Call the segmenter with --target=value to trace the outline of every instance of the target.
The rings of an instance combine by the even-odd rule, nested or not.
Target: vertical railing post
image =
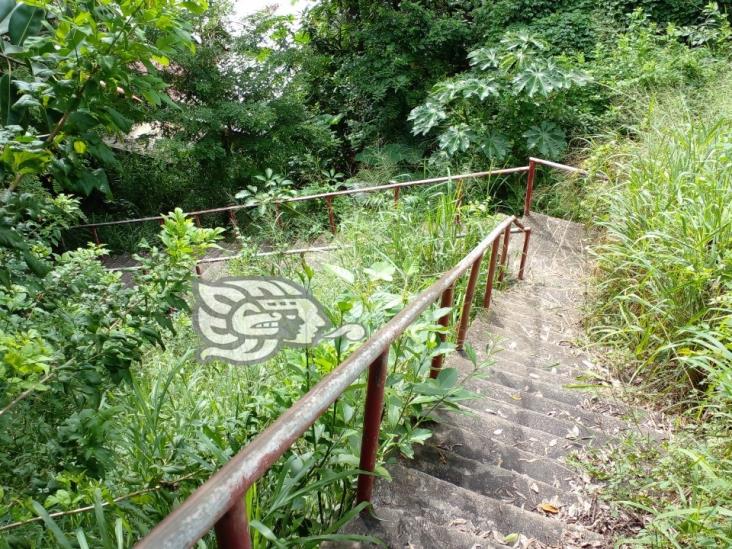
[[[534,159],[530,159],[529,164],[527,180],[527,185],[525,198],[524,211],[524,217],[530,216],[535,178],[536,167],[536,163]]]
[[[202,226],[200,216],[199,214],[196,214],[194,217],[195,222],[196,226],[200,228]]]
[[[332,234],[336,235],[337,229],[335,219],[335,215],[333,207],[333,200],[331,196],[327,196],[325,199],[328,211],[328,216],[330,229]]]
[[[280,227],[281,225],[281,219],[280,206],[279,202],[274,202],[275,222],[275,226]]]
[[[466,337],[469,321],[469,317],[475,292],[476,285],[480,271],[480,267],[483,255],[482,253],[475,261],[472,266],[464,299],[464,302],[459,325],[456,343],[457,350],[461,352]]]
[[[504,234],[503,247],[501,256],[501,260],[500,264],[501,266],[498,278],[499,283],[503,281],[508,268],[508,257],[509,243],[511,231],[511,225],[506,227]]]
[[[237,221],[236,214],[234,210],[229,210],[228,215],[229,219],[229,223],[230,223],[234,232],[238,232],[238,226]]]
[[[100,240],[98,234],[97,228],[96,227],[92,227],[93,236],[96,244],[98,245],[100,244]]]
[[[496,266],[499,253],[500,235],[493,241],[486,286],[483,303],[485,309],[489,308],[491,300],[495,276]]]
[[[463,183],[462,179],[458,179],[456,187],[456,197],[455,206],[456,210],[455,217],[455,221],[457,225],[461,225],[461,210],[463,199]]]
[[[248,524],[246,506],[244,497],[240,497],[237,501],[215,524],[215,531],[217,543],[219,549],[252,549],[251,541]]]
[[[442,368],[445,354],[441,353],[432,358],[431,364],[430,375],[431,378],[436,378]],[[442,293],[440,304],[440,308],[452,307],[454,294],[454,283]],[[437,321],[439,325],[445,328],[449,325],[449,320],[451,315],[451,311],[447,312],[441,317]],[[446,338],[445,333],[437,333],[438,346],[444,342]]]
[[[196,275],[200,277],[202,274],[202,272],[200,264],[197,262],[195,265],[195,269]]]
[[[374,480],[373,473],[375,469],[379,440],[379,433],[384,401],[384,394],[388,362],[389,350],[388,348],[370,364],[368,376],[360,460],[359,469],[369,474],[360,474],[358,478],[356,503],[371,502]]]
[[[398,205],[399,198],[400,194],[400,187],[395,187],[393,193],[394,191],[394,206],[397,207]]]
[[[531,236],[531,227],[524,228],[524,239],[522,252],[519,270],[518,275],[519,280],[524,280],[525,268],[528,252],[530,236]]]

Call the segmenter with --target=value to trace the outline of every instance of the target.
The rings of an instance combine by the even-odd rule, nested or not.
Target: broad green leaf
[[[385,262],[377,262],[370,267],[372,268],[365,268],[364,272],[368,275],[371,280],[377,280],[389,282],[393,280],[393,276],[396,270],[392,264]]]
[[[15,8],[16,4],[15,0],[0,0],[0,21],[3,21],[12,11]]]
[[[497,83],[495,80],[486,78],[470,78],[459,82],[460,86],[459,87],[463,97],[468,99],[474,96],[481,100],[483,100],[490,96],[499,96],[499,88]]]
[[[132,122],[112,107],[107,107],[103,110],[105,110],[107,114],[109,119],[116,128],[121,132],[126,133],[130,131],[132,127]]]
[[[549,158],[556,158],[564,151],[567,146],[565,132],[556,123],[545,121],[538,126],[534,126],[524,132],[523,136],[527,141],[527,149],[537,152],[544,157]]]
[[[544,63],[536,62],[525,68],[513,79],[514,93],[526,93],[530,98],[538,94],[546,97],[554,90],[564,87],[563,81],[560,74],[553,70]]]
[[[44,13],[40,8],[20,3],[10,16],[10,20],[8,26],[8,33],[11,43],[15,45],[21,45],[25,39],[36,34],[41,29]]]
[[[481,70],[493,69],[499,67],[500,63],[498,52],[495,48],[480,48],[469,53],[468,56],[471,65],[476,67]]]
[[[426,135],[434,127],[448,116],[443,109],[435,104],[429,102],[421,106],[417,107],[410,112],[408,119],[413,122],[412,134],[416,135]]]
[[[336,265],[330,264],[324,264],[325,268],[337,276],[352,285],[355,281],[355,275],[350,271],[342,267]]]
[[[466,151],[469,147],[474,136],[472,132],[467,124],[459,124],[459,125],[449,127],[444,133],[439,136],[438,140],[440,148],[441,149],[451,156],[459,151],[462,152]]]
[[[75,140],[73,144],[73,147],[76,153],[80,154],[84,154],[87,150],[87,146],[85,142],[81,140]]]
[[[510,151],[512,145],[508,138],[503,134],[494,130],[490,130],[480,142],[480,147],[483,152],[488,158],[499,162],[505,159]]]
[[[51,532],[55,538],[59,546],[65,549],[72,549],[72,545],[54,520],[50,516],[40,503],[32,500],[32,506],[37,515],[42,519],[46,526]]]
[[[458,373],[457,369],[453,368],[443,368],[439,373],[437,377],[437,381],[441,388],[445,389],[454,387],[458,380]]]

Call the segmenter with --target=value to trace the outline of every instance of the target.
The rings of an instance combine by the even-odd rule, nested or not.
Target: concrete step
[[[431,445],[417,447],[415,454],[415,459],[403,462],[404,467],[409,467],[477,493],[523,508],[533,510],[543,502],[555,501],[567,505],[577,503],[576,495],[559,489],[531,476],[477,461]]]
[[[480,416],[496,416],[511,423],[546,433],[555,437],[584,440],[593,440],[599,443],[606,443],[612,440],[612,436],[601,431],[590,427],[571,417],[545,414],[526,407],[523,399],[518,400],[513,404],[508,404],[495,399],[485,397],[477,399],[472,399],[464,402],[463,407],[469,409]]]
[[[496,532],[505,535],[513,533],[522,534],[546,544],[560,544],[566,530],[582,530],[571,526],[564,525],[561,521],[496,500],[399,464],[388,466],[393,482],[378,481],[376,486],[374,501],[377,511],[382,508],[401,509],[414,516],[420,516],[437,524],[447,525],[459,523],[469,532],[481,533]],[[597,539],[596,535],[586,531],[586,539]],[[434,547],[449,547],[448,545]]]
[[[565,435],[570,435],[569,431],[563,436],[556,435],[522,425],[492,414],[477,412],[468,408],[462,408],[460,412],[451,412],[439,411],[434,414],[437,421],[451,425],[476,434],[490,438],[505,445],[511,446],[540,457],[560,458],[572,451],[578,450],[584,445],[590,445],[594,439],[584,440],[578,437],[569,438]]]
[[[565,491],[571,489],[575,473],[556,460],[534,454],[496,440],[492,433],[482,434],[472,432],[448,423],[432,425],[433,435],[428,444],[457,455],[485,464],[527,475],[533,478],[540,478],[545,483]]]
[[[480,404],[486,406],[485,411],[492,409],[492,413],[501,414],[501,410],[490,408],[490,400],[494,400],[506,405],[524,408],[545,415],[569,420],[580,423],[590,428],[615,436],[628,428],[628,424],[619,418],[595,412],[591,409],[586,409],[580,404],[568,404],[564,402],[554,400],[540,392],[531,392],[522,388],[518,390],[493,382],[489,379],[471,381],[467,388],[486,397],[487,401]]]
[[[465,549],[507,547],[502,544],[492,544],[496,540],[491,532],[473,533],[460,521],[449,523],[432,520],[403,509],[388,507],[382,507],[369,514],[361,515],[349,523],[340,533],[354,535],[375,537],[375,542],[353,541],[325,542],[320,545],[321,549],[351,549],[380,548],[399,549],[412,548],[417,549],[446,548]]]

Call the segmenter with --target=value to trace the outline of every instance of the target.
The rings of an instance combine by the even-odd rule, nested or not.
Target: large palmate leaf
[[[484,154],[491,160],[499,162],[505,159],[511,150],[511,142],[505,135],[497,131],[490,130],[483,138],[480,142],[480,147]]]
[[[555,158],[561,155],[567,145],[565,131],[553,122],[544,121],[540,125],[531,127],[522,135],[527,141],[527,148],[531,151],[536,151],[542,156],[548,158]]]
[[[459,124],[459,125],[449,127],[444,133],[440,135],[438,140],[440,148],[449,155],[453,155],[459,151],[466,151],[470,146],[471,142],[474,138],[474,135],[470,128],[467,124]]]
[[[497,97],[499,94],[499,85],[494,79],[482,78],[469,78],[458,82],[460,91],[463,97],[468,99],[474,96],[481,100],[483,100],[492,95]]]
[[[500,64],[499,52],[494,48],[480,48],[470,52],[468,56],[471,66],[477,67],[479,69],[485,71],[485,70],[498,68]]]
[[[447,115],[444,110],[434,103],[429,102],[412,110],[408,118],[413,124],[413,134],[418,135],[425,135],[441,121],[445,119]]]
[[[536,62],[530,65],[521,71],[513,80],[514,89],[515,93],[526,93],[529,97],[533,97],[538,94],[547,97],[552,91],[566,87],[564,75],[562,73],[546,63]]]

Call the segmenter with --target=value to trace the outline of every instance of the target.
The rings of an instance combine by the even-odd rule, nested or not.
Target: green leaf
[[[392,264],[385,262],[377,262],[370,267],[372,268],[365,268],[364,272],[368,275],[371,280],[391,282],[396,269]]]
[[[40,102],[33,96],[29,94],[24,94],[10,107],[14,110],[26,109],[30,107],[41,107]]]
[[[540,63],[536,62],[525,68],[513,79],[514,89],[515,93],[526,93],[529,97],[533,97],[538,94],[547,97],[553,90],[563,88],[564,84],[560,74],[553,70],[544,63]]]
[[[437,377],[437,381],[440,386],[444,389],[451,388],[455,386],[458,380],[458,372],[456,368],[443,368],[439,373]]]
[[[353,284],[355,281],[355,275],[350,271],[342,267],[336,265],[328,264],[324,264],[324,267],[332,273],[344,280],[350,284]]]
[[[467,124],[458,124],[460,125],[450,127],[442,134],[438,137],[438,142],[441,149],[451,156],[459,151],[463,152],[468,149],[474,136],[471,130]]]
[[[498,55],[498,51],[494,48],[480,48],[469,53],[468,56],[471,66],[474,66],[481,70],[484,70],[498,68],[500,64],[500,60]]]
[[[0,21],[3,21],[12,11],[15,8],[16,4],[15,0],[0,0]]]
[[[107,107],[104,109],[107,114],[108,118],[117,129],[123,133],[127,133],[131,130],[132,126],[132,122],[112,107]]]
[[[509,153],[512,145],[508,138],[503,134],[497,131],[491,130],[485,136],[480,143],[480,147],[484,154],[491,160],[497,161],[499,162],[505,159]]]
[[[72,549],[72,546],[69,540],[64,534],[54,520],[50,516],[40,503],[32,500],[32,506],[37,515],[42,519],[46,526],[51,532],[56,539],[57,543],[64,549]]]
[[[39,8],[25,4],[19,4],[11,14],[8,26],[8,33],[12,44],[20,46],[27,37],[37,34],[41,28],[44,17],[44,12]]]
[[[528,129],[523,135],[527,142],[527,148],[532,151],[536,151],[545,158],[555,158],[560,156],[567,146],[565,133],[555,122],[544,121],[538,126],[534,126]]]
[[[417,107],[410,112],[408,120],[413,121],[413,128],[412,133],[415,135],[425,135],[442,120],[448,117],[445,111],[434,103],[429,102],[424,105]]]

